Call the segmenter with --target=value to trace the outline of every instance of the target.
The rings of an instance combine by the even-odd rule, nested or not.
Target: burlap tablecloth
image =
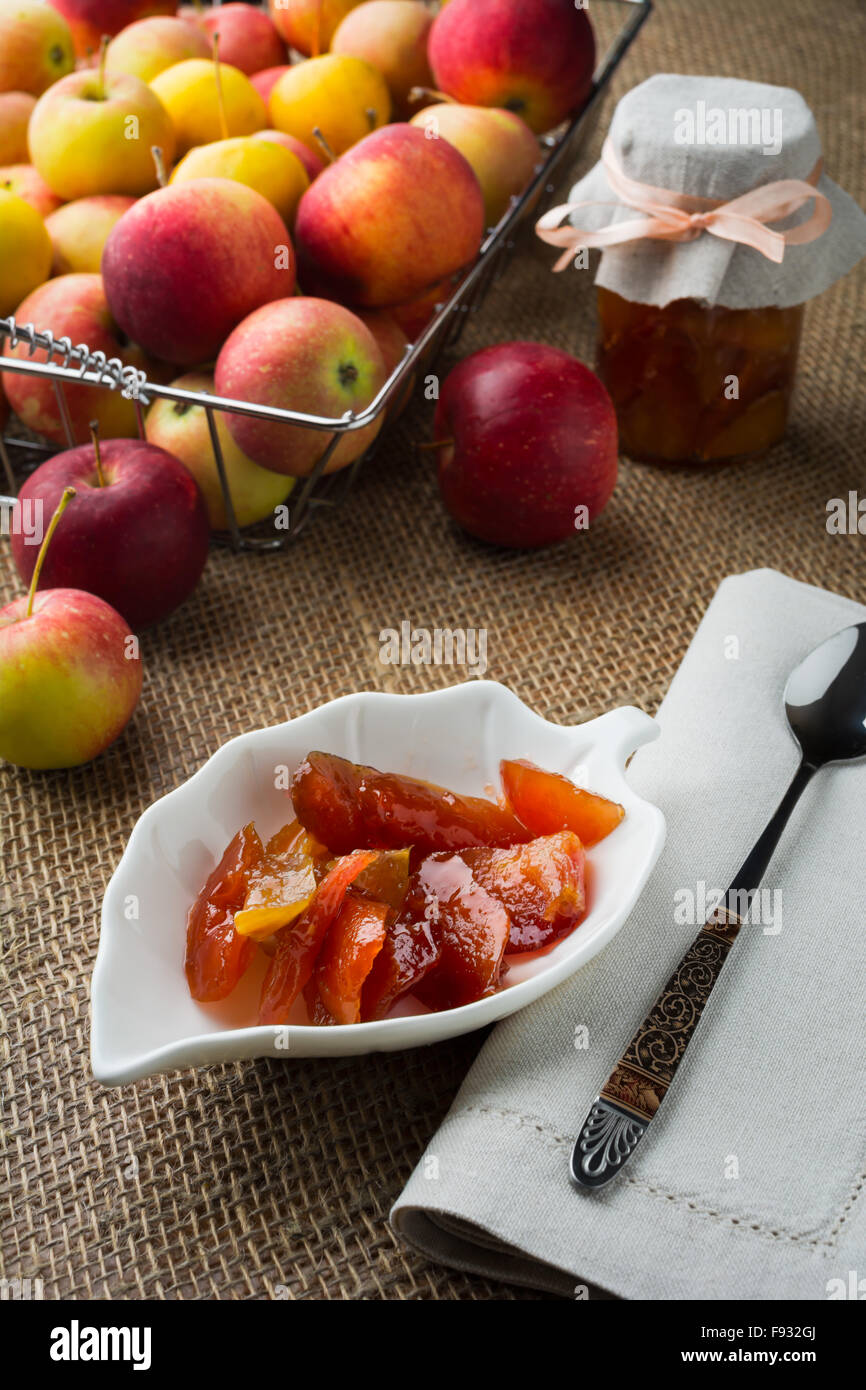
[[[668,471],[624,463],[618,488],[603,517],[571,546],[529,554],[490,551],[456,533],[440,506],[429,455],[414,455],[413,442],[428,437],[431,406],[419,397],[341,512],[321,517],[293,549],[271,558],[213,552],[199,592],[175,617],[143,637],[146,689],[128,734],[92,767],[42,776],[2,769],[3,815],[2,1276],[42,1278],[45,1298],[182,1298],[505,1299],[542,1297],[435,1267],[396,1244],[386,1213],[451,1100],[482,1035],[400,1055],[331,1061],[266,1061],[174,1074],[114,1091],[95,1085],[88,1064],[88,983],[96,950],[100,899],[131,828],[143,807],[190,775],[226,738],[357,689],[422,690],[463,678],[460,671],[380,665],[378,633],[398,625],[487,627],[489,671],[548,719],[575,722],[625,702],[655,709],[712,594],[723,575],[763,564],[862,600],[864,538],[826,534],[827,499],[866,489],[866,267],[862,267],[808,310],[795,412],[785,444],[751,467]],[[619,74],[602,120],[625,89],[659,70],[736,74],[800,88],[817,115],[830,175],[864,204],[866,14],[856,0],[790,0],[783,7],[749,0],[662,0]],[[595,313],[588,278],[549,274],[552,252],[526,236],[517,259],[471,325],[460,351],[511,338],[542,338],[592,361]],[[6,544],[2,546],[4,600],[17,591]],[[597,157],[597,141],[579,167]]]

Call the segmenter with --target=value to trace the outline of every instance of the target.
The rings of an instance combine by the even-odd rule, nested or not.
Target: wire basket
[[[298,537],[318,510],[339,506],[388,431],[387,424],[370,447],[345,469],[326,475],[325,468],[343,434],[372,425],[406,387],[412,376],[458,343],[470,314],[478,310],[492,284],[500,278],[508,263],[519,227],[555,189],[555,177],[588,139],[597,122],[602,95],[651,10],[653,0],[593,0],[593,20],[597,41],[608,44],[596,69],[590,93],[580,111],[562,128],[540,139],[540,160],[531,183],[512,203],[497,225],[487,231],[475,262],[455,278],[450,295],[435,308],[434,315],[364,411],[333,418],[271,407],[151,382],[143,371],[45,330],[0,315],[0,370],[51,378],[68,447],[76,445],[64,392],[65,383],[85,384],[96,389],[118,391],[135,403],[140,436],[144,437],[144,410],[156,397],[202,407],[206,413],[211,445],[224,499],[228,530],[218,538],[238,550],[279,550]],[[241,530],[237,522],[217,429],[216,412],[243,414],[318,431],[330,435],[312,472],[298,481],[290,497],[289,525],[277,533],[267,522]],[[0,438],[0,460],[11,496],[0,501],[13,502],[17,487],[9,449],[29,460],[55,451],[55,446],[15,437]],[[30,351],[26,359],[6,356],[7,341],[12,347],[25,343]],[[31,360],[38,349],[48,354],[45,362]]]

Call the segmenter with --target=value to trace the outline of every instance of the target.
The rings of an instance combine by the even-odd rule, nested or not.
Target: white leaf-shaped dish
[[[474,681],[420,696],[365,692],[341,698],[283,724],[243,734],[225,745],[188,781],[152,805],[137,822],[103,901],[99,949],[92,981],[91,1061],[95,1077],[114,1086],[169,1069],[257,1057],[339,1056],[419,1046],[471,1031],[513,1012],[541,996],[593,957],[624,923],[662,850],[666,826],[661,811],[631,791],[623,772],[633,749],[658,737],[658,724],[636,708],[622,707],[578,727],[555,726],[536,715],[507,688],[494,682]],[[328,751],[384,769],[415,775],[465,793],[488,794],[499,787],[499,759],[525,757],[624,804],[627,816],[616,831],[589,852],[589,912],[578,928],[546,953],[512,958],[505,985],[495,995],[456,1009],[432,1014],[409,1000],[386,1020],[346,1026],[314,1027],[301,1022],[275,1028],[254,1024],[262,969],[251,970],[229,999],[218,1005],[199,1005],[189,996],[183,966],[187,912],[207,875],[238,828],[253,819],[264,839],[292,816],[286,792],[277,788],[277,769],[293,769],[312,748]]]

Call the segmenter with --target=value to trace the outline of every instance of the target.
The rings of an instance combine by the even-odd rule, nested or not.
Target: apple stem
[[[154,161],[158,183],[160,188],[164,188],[168,182],[166,169],[161,147],[157,146],[152,146],[151,151],[152,157]]]
[[[99,432],[99,423],[96,419],[89,423],[89,427],[95,456],[95,462],[98,484],[100,488],[106,487],[106,482],[102,468],[100,449]]]
[[[106,96],[105,87],[105,72],[108,46],[110,42],[110,36],[102,35],[100,43],[98,73],[98,78],[100,94],[100,99],[104,101]]]
[[[453,445],[456,440],[452,437],[425,443],[416,443],[415,448],[420,451],[430,451]]]
[[[221,139],[227,139],[229,135],[221,79],[221,69],[219,55],[219,33],[215,32],[213,36],[213,58],[215,74],[217,103],[221,135]]]
[[[331,164],[336,161],[336,157],[319,126],[312,127],[312,133]]]
[[[414,102],[426,97],[434,99],[442,103],[451,104],[458,104],[454,98],[441,91],[422,86],[415,86],[410,89],[409,96],[410,102]]]
[[[38,584],[45,557],[53,534],[68,503],[76,494],[76,490],[72,487],[66,487],[53,514],[39,551],[29,587],[25,618],[31,617]]]

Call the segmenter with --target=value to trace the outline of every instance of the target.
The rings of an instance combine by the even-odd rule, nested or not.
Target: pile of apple
[[[0,312],[145,371],[151,380],[331,418],[366,409],[457,275],[476,258],[483,236],[531,180],[539,162],[538,136],[581,106],[590,88],[595,46],[586,12],[570,0],[271,0],[267,9],[235,2],[212,8],[147,0],[0,0]],[[206,561],[208,532],[228,524],[204,409],[161,399],[148,412],[141,441],[137,405],[119,393],[68,384],[63,412],[51,379],[5,372],[0,403],[52,443],[78,442],[36,470],[20,493],[51,515],[70,486],[76,491],[41,562],[41,587],[96,595],[134,629],[164,617],[192,591]],[[510,544],[542,544],[563,534],[562,505],[550,506],[562,466],[555,457],[587,420],[603,442],[591,507],[601,509],[613,484],[608,401],[587,400],[573,359],[537,344],[498,348],[497,370],[464,362],[463,386],[443,395],[436,423],[440,481],[447,506],[470,532]],[[326,434],[234,412],[217,418],[236,518],[245,526],[270,515],[322,455]],[[503,389],[511,406],[508,446],[525,465],[543,433],[543,421],[513,408],[528,391],[561,400],[566,419],[552,412],[553,466],[539,472],[524,498],[499,442],[483,439],[488,416],[501,415]],[[40,600],[0,611],[0,677],[14,645],[20,667],[22,628],[31,625],[35,644]],[[38,680],[32,691],[28,760],[17,756],[22,736],[0,706],[0,754],[31,765],[59,765],[38,757]],[[343,434],[327,468],[344,468],[368,447],[384,420],[381,412],[372,425]],[[16,535],[12,550],[22,579],[33,581],[36,551]],[[63,765],[82,760],[73,736]]]

